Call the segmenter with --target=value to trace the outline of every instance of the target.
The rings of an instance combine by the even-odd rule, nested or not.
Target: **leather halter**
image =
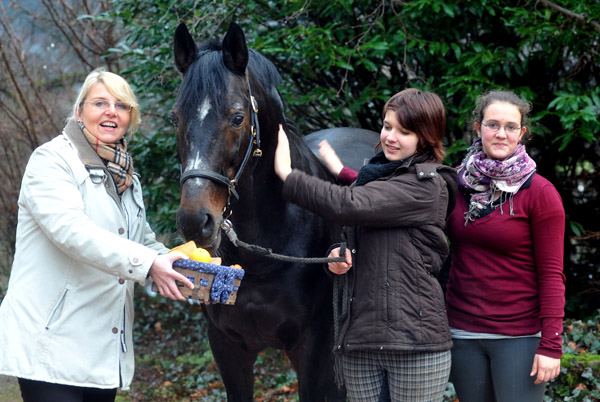
[[[186,180],[192,178],[205,178],[228,187],[228,195],[226,205],[223,210],[223,216],[226,218],[230,216],[232,212],[230,209],[230,202],[232,193],[239,201],[239,195],[235,189],[251,155],[259,159],[262,155],[262,151],[260,148],[260,129],[258,117],[258,106],[256,100],[252,94],[247,71],[246,78],[248,91],[250,102],[251,137],[243,160],[234,178],[230,180],[227,176],[224,167],[222,174],[207,170],[199,169],[192,169],[182,172],[180,183],[182,186]]]

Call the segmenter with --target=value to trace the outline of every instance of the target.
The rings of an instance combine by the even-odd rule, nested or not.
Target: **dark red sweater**
[[[358,172],[352,169],[345,166],[344,166],[340,172],[337,179],[340,184],[345,185],[349,185],[353,183],[356,179],[358,175]]]
[[[447,311],[451,327],[474,332],[501,334],[512,336],[531,335],[543,331],[537,354],[559,359],[562,354],[562,319],[564,315],[565,293],[563,267],[565,216],[561,198],[552,184],[541,176],[534,174],[530,187],[521,189],[513,198],[514,217],[510,215],[510,204],[508,200],[502,205],[503,214],[499,207],[488,215],[465,224],[464,213],[468,210],[465,198],[460,193],[454,210],[447,221],[447,230],[452,250],[452,263],[447,289]]]

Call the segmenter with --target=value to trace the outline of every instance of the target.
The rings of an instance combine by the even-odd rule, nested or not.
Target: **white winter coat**
[[[29,160],[23,179],[18,204],[19,208],[15,255],[6,296],[0,306],[0,374],[54,383],[101,388],[128,388],[133,377],[134,363],[132,336],[134,282],[145,282],[151,265],[159,252],[168,251],[157,239],[147,223],[139,179],[134,177],[132,186],[119,199],[112,179],[98,156],[85,140],[77,123],[69,122],[61,135],[36,149]]]

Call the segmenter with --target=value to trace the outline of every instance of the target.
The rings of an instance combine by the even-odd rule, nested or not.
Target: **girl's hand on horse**
[[[175,300],[180,300],[185,301],[186,299],[181,293],[176,283],[177,280],[193,290],[194,286],[188,278],[174,270],[172,267],[173,262],[183,258],[186,258],[180,253],[172,253],[166,254],[158,255],[152,265],[149,272],[159,291],[162,296]]]
[[[346,262],[334,262],[328,263],[328,269],[333,273],[339,275],[345,274],[352,266],[352,260],[351,251],[347,248],[345,251]],[[328,256],[330,258],[336,258],[340,256],[340,247],[331,250]]]
[[[318,144],[319,148],[319,154],[323,159],[326,165],[332,174],[337,178],[344,166],[342,162],[335,151],[327,141],[328,140],[323,140]]]
[[[291,159],[289,145],[289,141],[285,132],[281,124],[279,125],[278,140],[278,145],[275,154],[274,164],[275,172],[280,178],[284,183],[285,181],[292,170],[291,165]]]

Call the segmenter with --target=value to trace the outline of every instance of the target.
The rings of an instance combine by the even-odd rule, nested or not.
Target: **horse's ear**
[[[186,23],[181,23],[176,29],[174,37],[174,58],[176,67],[179,72],[183,74],[185,73],[195,60],[198,52],[196,45],[185,24]]]
[[[232,22],[230,25],[222,43],[223,53],[223,60],[226,67],[237,75],[244,75],[248,62],[249,57],[247,43],[246,45],[246,40],[243,30],[236,24]]]

